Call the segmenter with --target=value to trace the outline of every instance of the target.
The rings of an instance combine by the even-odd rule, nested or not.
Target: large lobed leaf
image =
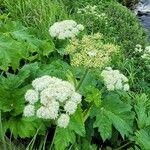
[[[111,95],[105,97],[105,98],[102,102],[102,107],[98,107],[94,106],[92,107],[90,115],[93,119],[94,116],[96,119],[93,125],[94,128],[98,128],[98,130],[104,142],[106,139],[110,139],[112,135],[112,126],[114,126],[119,133],[120,133],[122,137],[127,136],[131,133],[132,133],[132,127],[134,115],[131,110],[132,107],[130,105],[123,102],[116,96],[118,95],[113,95],[109,94]]]
[[[135,108],[136,117],[137,129],[134,134],[131,138],[131,140],[135,142],[140,148],[145,150],[149,150],[150,146],[150,141],[149,143],[150,137],[150,102],[146,94],[142,94],[140,95],[136,95],[135,99],[134,110]]]
[[[25,60],[32,61],[36,59],[38,59],[37,60],[44,56],[48,56],[53,50],[54,52],[54,44],[51,39],[47,40],[41,40],[35,37],[28,32],[27,28],[26,28],[19,23],[17,22],[11,21],[7,20],[9,21],[3,22],[1,20],[0,25],[0,68],[2,70],[7,71],[9,67],[12,67],[13,71],[14,70],[18,69],[20,65],[20,61],[22,60],[27,61]]]
[[[57,127],[56,130],[56,135],[54,143],[55,145],[55,149],[58,150],[63,150],[71,144],[73,144],[73,146],[76,142],[76,134],[81,135],[79,136],[84,136],[85,134],[85,129],[84,125],[82,112],[81,108],[78,108],[75,114],[72,116],[71,117],[69,126],[66,128],[61,128]]]
[[[21,113],[23,109],[24,105],[24,95],[26,91],[29,87],[29,85],[23,86],[21,86],[24,82],[29,76],[29,72],[28,70],[20,72],[18,75],[9,74],[8,73],[7,78],[1,76],[0,79],[0,110],[3,112],[10,112],[11,110],[11,115],[16,115]]]
[[[19,137],[23,138],[32,137],[36,134],[37,131],[39,135],[40,134],[45,134],[46,129],[45,126],[42,121],[33,117],[34,118],[27,118],[16,116],[18,117],[12,117],[7,120],[6,122],[6,119],[3,123],[3,128],[6,130],[10,130],[10,131],[13,135],[15,138]]]
[[[55,146],[55,150],[64,150],[67,146],[68,148],[69,144],[71,144],[75,143],[75,133],[67,128],[63,129],[65,128],[57,128],[56,131],[55,141],[54,142]]]
[[[149,143],[150,137],[150,128],[146,128],[148,129],[142,129],[136,132],[135,135],[134,139],[137,145],[138,145],[142,148],[141,149],[145,150],[149,150],[150,146],[150,141]]]

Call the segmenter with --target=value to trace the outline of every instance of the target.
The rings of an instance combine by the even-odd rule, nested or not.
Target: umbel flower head
[[[82,66],[88,68],[101,68],[107,65],[111,60],[111,55],[117,52],[118,51],[118,47],[112,44],[104,44],[102,41],[102,34],[98,33],[97,34],[91,35],[84,35],[82,39],[77,39],[75,38],[71,40],[69,45],[67,46],[65,52],[67,53],[65,54],[70,54],[71,58],[71,65],[74,66]]]
[[[145,62],[146,66],[150,68],[150,46],[146,46],[144,49],[141,45],[137,44],[139,45],[136,45],[134,52],[134,54],[135,54],[141,57],[144,62]]]
[[[139,53],[143,52],[142,46],[139,44],[137,44],[134,51],[136,52],[134,53]]]
[[[116,90],[121,90],[128,91],[129,89],[128,78],[122,74],[121,74],[119,70],[112,70],[112,68],[110,67],[106,67],[106,69],[102,71],[101,76],[103,77],[105,85],[106,85],[107,89],[107,90],[111,91]]]
[[[30,104],[29,104],[25,106],[24,111],[24,116],[27,117],[33,116],[35,113],[35,109],[34,105]]]
[[[65,21],[56,22],[50,27],[49,32],[51,36],[52,37],[53,37],[64,40],[65,39],[69,38],[73,38],[74,37],[80,33],[80,31],[84,30],[84,26],[80,24],[78,24],[73,20],[63,20]]]
[[[146,60],[149,60],[150,62],[150,46],[147,46],[144,51],[144,53],[141,57]]]
[[[76,111],[78,104],[81,103],[82,97],[80,94],[75,91],[75,87],[70,83],[68,81],[64,81],[58,78],[45,75],[32,81],[32,83],[33,89],[28,90],[25,95],[25,99],[28,103],[26,107],[25,105],[24,112],[24,116],[26,117],[30,117],[34,115],[39,118],[44,119],[53,119],[57,121],[59,127],[61,127],[65,128],[69,125],[70,115],[74,114]],[[36,103],[39,103],[37,109],[36,104]]]
[[[87,5],[87,6],[83,8],[79,8],[77,11],[77,14],[89,17],[95,17],[97,19],[106,19],[107,17],[108,16],[104,13],[101,13],[101,15],[98,11],[98,9],[96,5],[91,6],[93,5]]]

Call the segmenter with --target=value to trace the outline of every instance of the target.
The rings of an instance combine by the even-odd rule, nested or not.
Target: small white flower
[[[24,116],[26,117],[30,117],[34,115],[35,113],[35,109],[34,105],[28,104],[30,105],[25,106],[23,113]]]
[[[91,51],[86,53],[91,57],[92,57],[96,56],[97,52],[95,51]]]
[[[31,104],[33,104],[37,102],[38,100],[38,93],[34,90],[31,89],[27,91],[25,95],[25,100]]]
[[[78,9],[77,13],[80,14],[82,13],[82,9]]]
[[[48,103],[47,101],[45,106],[41,106],[37,111],[37,117],[45,119],[56,119],[58,116],[59,107],[59,103],[52,99],[50,100],[48,100]]]
[[[52,107],[48,107],[49,113],[49,118],[52,119],[56,119],[58,116],[58,110]]]
[[[48,101],[54,101],[55,100],[53,95],[51,95],[51,90],[49,93],[49,88],[45,89],[41,92],[40,97],[40,103],[44,105],[44,106],[48,106],[46,105],[50,102]]]
[[[57,121],[58,126],[62,128],[66,128],[68,126],[70,119],[69,115],[65,114],[61,114]]]
[[[79,34],[79,32],[78,28],[73,28],[72,31],[72,35],[74,35],[74,37]]]
[[[36,90],[37,91],[41,91],[48,87],[48,86],[57,82],[61,82],[62,80],[57,78],[48,76],[49,75],[44,75],[44,76],[37,78],[36,79],[32,81],[32,85]]]
[[[58,39],[64,40],[67,36],[68,35],[64,32],[61,32],[60,34],[59,32]]]
[[[81,24],[79,24],[76,26],[78,30],[83,31],[84,30],[84,26]]]
[[[63,21],[54,23],[51,27],[50,26],[49,32],[52,37],[55,37],[62,40],[69,38],[73,38],[74,37],[78,34],[80,34],[78,33],[84,29],[83,25],[79,24],[78,26],[77,23],[75,21],[71,20],[65,20]]]
[[[53,94],[55,94],[55,98],[59,101],[61,102],[65,102],[72,94],[74,91],[75,93],[75,87],[70,83],[66,81],[62,81],[61,83],[56,84],[56,86],[57,87],[53,88]]]
[[[129,87],[130,89],[129,84],[125,84],[124,87],[124,91],[129,91]]]
[[[143,50],[141,45],[139,44],[137,44],[135,48],[135,52],[141,53]]]
[[[72,101],[78,104],[81,103],[82,100],[82,96],[78,93],[74,92],[71,96],[70,101]]]
[[[50,119],[49,113],[49,109],[44,106],[42,106],[37,110],[36,115],[38,118],[46,119]]]
[[[108,91],[113,91],[115,89],[114,85],[108,84],[107,87]]]
[[[58,111],[55,109],[51,107],[47,108],[49,107],[42,106],[37,110],[36,114],[38,118],[47,119],[56,119],[58,116]]]
[[[72,101],[67,101],[64,107],[64,110],[70,115],[74,114],[77,108],[77,103],[76,103]]]
[[[137,44],[136,46],[137,48],[141,48],[143,47],[139,44]]]
[[[106,86],[109,91],[112,91],[116,89],[117,90],[123,90],[128,91],[126,90],[130,88],[126,86],[128,85],[129,86],[127,83],[128,82],[128,78],[122,74],[121,74],[119,70],[112,70],[112,68],[110,67],[106,67],[106,69],[102,71],[101,76],[103,77],[104,81],[104,82]],[[125,84],[125,88],[124,86]]]
[[[36,78],[36,79],[32,81],[32,85],[37,91],[41,91],[49,85],[49,83],[50,77],[48,76],[42,76],[44,77]]]
[[[120,75],[123,81],[124,82],[128,82],[128,78],[122,74]]]
[[[101,17],[102,15],[103,17],[107,15],[105,13],[101,13]]]
[[[147,54],[143,54],[141,57],[144,59],[147,59]]]
[[[58,113],[59,109],[59,102],[55,101],[56,100],[52,100],[48,102],[50,103],[47,104],[48,109],[52,110],[56,110],[54,111]]]
[[[123,88],[122,81],[120,80],[118,80],[115,85],[115,88],[119,90],[121,90]]]
[[[145,49],[145,51],[150,53],[150,46],[147,46]]]

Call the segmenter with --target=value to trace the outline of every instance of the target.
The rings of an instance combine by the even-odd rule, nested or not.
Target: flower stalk
[[[53,137],[49,150],[52,150],[54,143],[54,141],[56,136],[57,126],[56,126]]]

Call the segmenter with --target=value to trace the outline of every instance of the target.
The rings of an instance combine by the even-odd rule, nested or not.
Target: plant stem
[[[1,112],[0,110],[0,133],[1,137],[0,135],[0,140],[2,140],[2,142],[4,150],[7,150],[6,147],[5,135],[4,134],[2,125]]]
[[[115,149],[116,150],[121,150],[125,147],[132,143],[132,141],[130,141],[121,146]]]
[[[76,89],[78,91],[80,88],[84,80],[87,75],[89,70],[87,69],[86,69],[83,76],[78,85]]]
[[[91,109],[91,108],[90,106],[88,110],[87,108],[86,115],[85,114],[84,118],[83,122],[85,123],[85,122],[89,116],[90,111]]]
[[[26,149],[26,150],[33,149],[33,147],[35,143],[35,141],[37,137],[39,131],[41,127],[41,124],[40,126],[37,130],[34,136],[28,145]]]
[[[53,147],[56,134],[57,127],[56,126],[53,137],[49,150],[52,150],[52,146]]]

